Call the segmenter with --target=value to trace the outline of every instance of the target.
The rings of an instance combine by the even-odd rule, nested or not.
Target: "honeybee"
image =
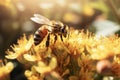
[[[55,43],[57,39],[57,35],[59,35],[61,39],[61,41],[63,41],[63,37],[67,37],[69,27],[68,29],[68,26],[59,21],[51,21],[47,18],[39,14],[34,14],[34,17],[31,17],[31,20],[37,23],[43,25],[35,32],[34,37],[34,44],[37,45],[41,43],[46,36],[47,36],[46,45],[46,47],[48,47],[50,42],[50,35],[53,34],[54,36],[54,43]]]

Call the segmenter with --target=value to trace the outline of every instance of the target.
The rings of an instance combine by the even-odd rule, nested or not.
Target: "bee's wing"
[[[39,14],[34,14],[34,17],[31,17],[31,20],[39,24],[49,24],[50,20],[47,18]]]

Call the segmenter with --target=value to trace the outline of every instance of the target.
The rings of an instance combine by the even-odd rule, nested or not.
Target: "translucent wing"
[[[39,24],[49,24],[50,20],[47,18],[39,14],[34,14],[34,17],[31,17],[31,20]]]

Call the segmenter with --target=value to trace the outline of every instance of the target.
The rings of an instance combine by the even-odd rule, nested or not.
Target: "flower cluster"
[[[54,37],[55,36],[51,35],[49,48],[48,46],[47,48],[45,45],[47,37],[45,37],[41,43],[39,45],[35,46],[33,42],[33,36],[30,36],[28,40],[25,35],[19,41],[18,39],[18,44],[12,46],[13,51],[8,50],[6,51],[8,55],[6,55],[6,58],[11,59],[16,59],[27,67],[27,69],[25,72],[25,74],[28,80],[45,80],[43,79],[50,80],[93,80],[97,79],[96,75],[100,75],[104,78],[105,77],[106,79],[106,76],[114,78],[119,78],[120,76],[120,47],[119,42],[120,44],[120,38],[116,36],[106,37],[96,38],[95,35],[94,35],[87,31],[86,32],[77,30],[70,30],[70,32],[69,37],[65,38],[63,38],[63,43],[61,40],[59,35],[56,36],[58,36],[58,40],[54,43]]]

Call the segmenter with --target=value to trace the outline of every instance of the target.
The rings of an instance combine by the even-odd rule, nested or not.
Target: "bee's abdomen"
[[[43,30],[45,29],[41,30],[41,28],[40,28],[35,32],[34,37],[34,44],[37,45],[41,43],[46,35],[47,35],[47,30]]]
[[[37,45],[43,40],[42,33],[42,31],[38,30],[37,30],[34,35],[34,44]]]

